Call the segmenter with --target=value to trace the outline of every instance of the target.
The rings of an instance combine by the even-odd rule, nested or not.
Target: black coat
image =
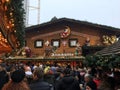
[[[5,84],[9,81],[9,77],[6,72],[7,71],[2,70],[4,71],[0,71],[0,90],[1,90],[4,85]]]
[[[58,83],[57,85],[56,83],[55,90],[80,90],[79,83],[74,77],[70,76],[66,76],[62,78]]]
[[[44,80],[36,80],[38,81],[34,81],[31,85],[30,83],[30,89],[33,90],[53,90],[53,89],[52,85],[48,83],[43,81]]]

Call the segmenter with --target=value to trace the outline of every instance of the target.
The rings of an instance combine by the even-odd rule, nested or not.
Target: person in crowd
[[[3,86],[2,90],[30,90],[29,86],[27,84],[24,80],[25,76],[25,72],[23,70],[19,69],[20,70],[14,70],[16,71],[12,72],[11,76],[11,80]]]
[[[5,69],[1,66],[0,67],[0,90],[1,90],[5,83],[7,83],[9,81],[9,77]]]
[[[70,75],[71,71],[71,69],[69,68],[67,68],[63,70],[63,73],[64,75],[60,81],[56,84],[55,89],[56,90],[80,90],[80,88],[78,80],[74,79],[76,78]]]
[[[51,66],[46,66],[44,70],[44,81],[45,81],[53,85],[55,81],[54,74],[55,73],[51,70]]]
[[[120,71],[115,71],[114,73],[115,85],[115,90],[116,90],[120,89]]]
[[[97,90],[97,86],[95,82],[93,81],[93,77],[89,74],[85,74],[84,78],[85,82],[84,86],[84,90]]]
[[[115,90],[115,79],[112,77],[105,74],[104,75],[103,79],[102,79],[100,84],[98,88],[98,90]]]
[[[98,85],[99,86],[101,82],[101,78],[99,73],[96,73],[94,76],[93,80],[96,84],[98,89]]]
[[[64,76],[63,69],[60,69],[60,67],[54,75],[55,79],[55,81],[54,85],[56,85]]]
[[[32,80],[32,72],[30,67],[28,66],[26,66],[25,69],[25,73],[28,84],[30,84]]]
[[[47,82],[46,83],[43,79],[44,73],[43,69],[40,68],[38,67],[34,69],[33,74],[33,81],[34,79],[33,83],[30,84],[30,86],[31,90],[53,90],[53,86]]]
[[[86,83],[86,85],[85,90],[97,90],[97,89],[94,82],[90,82]]]

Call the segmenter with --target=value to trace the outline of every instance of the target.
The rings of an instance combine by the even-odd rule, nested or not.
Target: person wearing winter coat
[[[56,90],[80,90],[79,82],[72,76],[70,74],[71,70],[68,68],[67,68],[62,72],[64,73],[64,77],[56,84],[55,89]]]
[[[43,79],[44,74],[43,69],[40,68],[38,67],[34,69],[33,74],[33,81],[34,79],[33,83],[30,84],[30,89],[33,90],[53,90],[53,86],[47,82],[46,83]]]

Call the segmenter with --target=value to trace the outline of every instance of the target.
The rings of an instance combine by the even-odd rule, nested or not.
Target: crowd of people
[[[118,69],[107,69],[105,70],[98,66],[86,67],[81,67],[78,65],[74,67],[72,67],[68,64],[64,65],[66,66],[61,66],[56,63],[57,64],[52,64],[30,63],[20,63],[22,62],[16,63],[6,63],[4,62],[0,64],[0,90],[120,90],[120,70]]]

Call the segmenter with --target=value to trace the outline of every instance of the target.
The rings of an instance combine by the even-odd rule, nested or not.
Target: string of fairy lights
[[[9,25],[7,24],[7,22],[4,22],[7,21],[7,17],[4,15],[4,11],[6,11],[7,10],[7,7],[6,6],[4,6],[4,4],[5,2],[9,2],[9,0],[6,0],[6,1],[3,0],[0,1],[0,18],[1,20],[0,20],[0,25],[2,30],[3,29],[5,34],[5,28],[9,29],[10,28]],[[7,40],[6,37],[4,37],[3,33],[0,31],[0,44],[5,47],[8,47],[8,42]],[[6,27],[5,26],[6,26]]]
[[[2,30],[2,32],[0,32],[0,44],[4,46],[5,47],[9,46],[8,45],[8,40],[10,45],[11,44],[13,48],[13,42],[11,43],[10,37],[9,37],[11,32],[14,33],[14,36],[16,32],[15,28],[14,15],[13,17],[14,12],[13,14],[14,10],[14,9],[11,5],[11,0],[1,0],[0,3],[0,20],[1,18],[0,23],[0,27]],[[18,42],[16,45],[17,47]],[[2,35],[3,34],[5,35]]]
[[[0,44],[5,47],[8,47],[8,43],[7,39],[3,37],[2,33],[0,31]]]

